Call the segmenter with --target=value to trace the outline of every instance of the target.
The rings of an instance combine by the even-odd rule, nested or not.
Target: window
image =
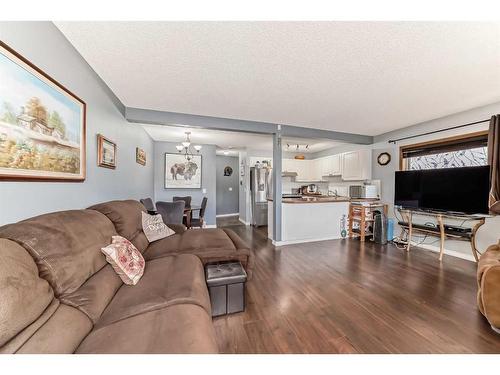
[[[479,132],[470,134],[428,142],[405,146],[400,147],[400,170],[413,170],[466,167],[487,165],[488,161],[487,156],[487,132]]]

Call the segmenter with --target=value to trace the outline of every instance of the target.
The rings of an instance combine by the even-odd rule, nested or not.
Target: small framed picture
[[[98,152],[98,166],[107,168],[116,169],[116,144],[99,133],[97,136]]]
[[[146,153],[143,149],[136,147],[136,162],[141,165],[145,166],[146,164]]]

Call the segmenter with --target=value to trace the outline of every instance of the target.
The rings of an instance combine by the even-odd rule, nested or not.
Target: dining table
[[[201,209],[201,206],[193,205],[189,206],[191,207],[185,207],[184,210],[184,215],[186,218],[186,226],[188,229],[192,227],[191,226],[192,213]]]

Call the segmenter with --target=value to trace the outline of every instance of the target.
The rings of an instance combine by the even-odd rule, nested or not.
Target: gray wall
[[[500,102],[476,108],[426,122],[414,125],[374,137],[376,143],[369,145],[360,145],[348,144],[339,146],[312,154],[313,158],[336,154],[363,148],[372,148],[372,179],[381,180],[381,200],[389,205],[389,216],[394,217],[393,203],[394,197],[395,171],[399,170],[399,146],[421,142],[484,130],[488,128],[488,124],[486,123],[415,138],[399,142],[395,144],[389,144],[388,140],[442,129],[489,118],[491,115],[500,113]],[[479,230],[476,242],[479,248],[483,250],[489,245],[497,242],[500,237],[500,216],[492,219],[488,219],[485,225]],[[466,242],[449,240],[445,244],[445,250],[450,253],[468,258],[472,257],[470,244]],[[391,156],[391,161],[389,165],[385,166],[378,165],[377,160],[378,155],[383,152],[388,152]],[[423,244],[430,244],[430,248],[438,246],[435,237],[429,237]],[[399,236],[399,229],[395,229],[395,234]],[[423,221],[427,219],[422,216]]]
[[[0,181],[0,225],[16,221],[40,214],[59,210],[83,208],[96,203],[114,199],[139,198],[153,195],[153,142],[143,129],[137,125],[127,123],[113,103],[113,96],[92,69],[51,22],[0,22],[0,39],[56,80],[85,101],[87,105],[87,177],[83,183],[39,182],[10,182]],[[116,170],[97,167],[96,133],[101,133],[117,143],[117,166]],[[135,163],[135,147],[141,147],[146,151],[148,159],[146,167]]]
[[[205,215],[205,221],[207,225],[216,225],[216,149],[214,145],[203,145],[201,152],[202,158],[202,188],[198,189],[165,189],[164,179],[165,177],[165,153],[177,153],[176,147],[177,143],[165,142],[154,142],[154,192],[156,201],[172,201],[173,196],[192,196],[192,205],[199,205],[204,196],[208,197],[207,208]],[[206,194],[203,194],[203,189],[206,189]]]
[[[490,118],[492,115],[500,113],[500,103],[495,103],[490,105],[476,108],[398,130],[375,137],[377,143],[372,145],[373,153],[372,178],[382,180],[382,200],[389,204],[391,214],[393,209],[394,191],[394,181],[395,171],[399,170],[399,147],[403,145],[428,141],[430,140],[449,137],[459,134],[464,134],[487,129],[488,123],[480,124],[439,133],[431,135],[423,136],[399,142],[396,145],[388,143],[388,140],[423,133],[430,131],[452,127],[458,125]],[[485,225],[478,231],[477,240],[478,247],[483,250],[489,245],[497,242],[500,238],[500,215],[495,218],[488,219]],[[463,254],[468,257],[472,256],[470,244],[466,242],[449,240],[446,240],[445,249],[456,253]],[[391,156],[391,161],[389,165],[385,166],[379,166],[376,159],[381,152],[388,152]],[[436,237],[432,237],[424,242],[432,244],[437,247],[439,243],[433,243]]]
[[[238,214],[239,210],[239,170],[238,157],[224,156],[216,156],[216,215],[234,214]],[[230,176],[224,176],[224,170],[226,166],[230,166],[233,170],[233,174]]]

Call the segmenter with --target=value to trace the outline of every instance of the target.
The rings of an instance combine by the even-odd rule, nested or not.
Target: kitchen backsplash
[[[329,181],[321,182],[316,182],[314,183],[322,194],[328,194],[328,191],[336,192],[340,196],[349,196],[349,185],[362,185],[365,181],[344,181],[339,177],[325,177]],[[300,188],[300,187],[309,184],[302,182],[298,182],[292,181],[292,178],[284,177],[282,181],[282,190],[284,194],[288,194],[292,193],[292,188]],[[380,189],[381,189],[379,180],[371,180],[370,182],[378,186],[379,194],[380,196]]]

